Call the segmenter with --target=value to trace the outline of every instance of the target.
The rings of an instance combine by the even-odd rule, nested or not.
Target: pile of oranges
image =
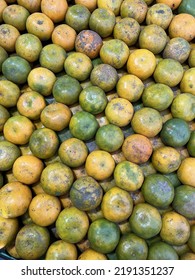
[[[73,1],[61,0],[0,0],[0,247],[10,258],[19,259],[107,260],[112,259],[125,260],[195,259],[195,72],[195,19],[193,14],[179,12],[180,0],[77,0]]]

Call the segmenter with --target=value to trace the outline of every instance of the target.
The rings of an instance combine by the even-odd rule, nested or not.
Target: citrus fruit
[[[22,155],[16,159],[13,165],[13,166],[12,170],[14,175],[17,180],[25,184],[31,184],[35,183],[40,180],[41,173],[44,167],[43,162],[38,158],[32,155]]]
[[[83,211],[80,210],[73,206],[72,207],[66,208],[61,211],[56,221],[56,230],[58,235],[63,241],[71,243],[77,243],[83,239],[87,233],[89,226],[89,222],[87,214]]]
[[[140,48],[141,49],[136,49],[132,52],[130,54],[127,61],[127,72],[136,76],[140,79],[143,80],[145,80],[151,76],[152,76],[153,73],[156,67],[156,59],[153,53],[149,50]]]
[[[168,28],[168,33],[170,38],[181,37],[188,41],[192,41],[195,37],[195,31],[193,27],[195,22],[195,18],[191,15],[186,13],[181,13],[183,14],[178,14],[174,16]]]
[[[17,181],[15,182],[10,182],[4,185],[0,190],[0,216],[4,218],[15,218],[20,216],[24,214],[27,210],[32,199],[32,194],[31,189],[27,186]]]
[[[190,229],[190,236],[187,243],[190,248],[194,253],[195,251],[195,225],[192,225]]]
[[[159,112],[155,109],[149,107],[145,107],[136,111],[133,116],[131,123],[131,125],[135,133],[141,134],[147,137],[154,137],[161,131],[163,123],[162,122],[162,118]]]
[[[107,260],[107,259],[106,255],[96,251],[90,248],[88,248],[79,255],[78,260]]]
[[[128,17],[133,18],[139,23],[141,24],[144,20],[146,16],[148,8],[148,7],[145,1],[143,0],[124,0],[121,5],[120,10],[120,14],[122,18]]]
[[[34,155],[41,159],[45,159],[49,158],[55,154],[58,148],[59,144],[59,140],[57,134],[52,130],[48,128],[39,128],[34,131],[30,137],[29,141],[29,145],[30,149]]]
[[[137,41],[138,40],[141,29],[140,25],[139,24],[135,19],[126,17],[125,18],[121,18],[115,25],[114,27],[113,34],[114,39],[118,39],[123,41],[129,47],[134,45]]]
[[[195,260],[195,254],[191,252],[186,252],[188,253],[184,253],[184,254],[180,256],[180,260]]]
[[[93,59],[99,56],[99,52],[101,48],[103,43],[102,39],[98,33],[92,30],[91,30],[85,29],[87,30],[83,30],[77,34],[75,42],[75,48],[77,52],[80,52],[85,54],[91,59]]]
[[[133,233],[127,233],[129,234],[125,234],[121,237],[116,249],[116,254],[118,259],[121,260],[145,260],[147,259],[148,251],[148,247],[146,241],[142,238]]]
[[[167,211],[162,217],[162,227],[160,233],[162,240],[169,244],[174,245],[180,245],[184,244],[188,241],[190,234],[190,226],[187,219],[182,215],[176,212],[172,211]]]
[[[181,162],[181,156],[177,149],[172,147],[167,146],[164,146],[160,147],[153,152],[151,160],[153,165],[156,170],[164,174],[170,173],[176,171],[177,171],[180,166]]]
[[[88,175],[92,177],[97,180],[104,180],[110,177],[112,174],[114,170],[115,166],[115,162],[111,154],[106,151],[99,150],[95,150],[88,154],[85,164],[85,169]]]
[[[191,185],[189,186],[195,187],[195,180],[194,176],[195,164],[195,158],[191,157],[187,157],[182,160],[181,164],[178,169],[177,171],[177,175],[182,184]]]
[[[88,8],[90,11],[91,12],[97,8],[97,0],[75,0],[75,4],[80,4]]]
[[[144,85],[142,81],[136,76],[131,74],[126,74],[119,78],[119,79],[116,86],[116,89],[119,96],[128,100],[131,102],[135,102],[139,100],[142,95],[144,89]]]
[[[50,164],[44,168],[41,174],[40,182],[42,187],[45,192],[51,195],[58,196],[60,196],[66,194],[70,188],[73,182],[74,178],[72,170],[67,166],[64,164],[60,162],[55,162]],[[55,179],[58,178],[58,180]]]
[[[119,15],[120,11],[120,7],[122,2],[122,0],[118,0],[114,2],[111,0],[105,0],[107,1],[101,0],[97,0],[97,6],[100,8],[105,8],[113,11],[115,15],[115,16]]]
[[[153,149],[152,145],[150,141],[146,136],[139,134],[135,133],[126,137],[122,145],[122,150],[123,154],[127,160],[137,164],[141,164],[147,162],[152,154],[153,150]]]
[[[46,106],[46,103],[44,98],[42,95],[35,91],[26,91],[28,92],[24,92],[19,98],[16,105],[17,105],[18,112],[22,115],[25,116],[30,119],[33,120],[39,119],[40,115],[42,111]]]
[[[180,62],[181,63],[183,63],[188,59],[191,49],[190,45],[188,41],[181,37],[177,37],[169,40],[169,41],[166,45],[163,51],[163,58],[171,58],[176,60]]]
[[[0,249],[4,248],[15,239],[16,235],[19,230],[19,222],[17,218],[11,218],[7,219],[0,216],[0,233],[1,231],[0,240]]]
[[[75,180],[70,189],[70,198],[74,206],[79,209],[83,211],[89,211],[99,206],[102,200],[103,192],[103,191],[101,187],[97,181],[93,178],[89,176],[84,176]]]
[[[160,83],[154,83],[145,88],[142,95],[142,100],[144,107],[150,107],[159,111],[162,111],[169,108],[169,107],[172,103],[174,96],[174,94],[171,88],[168,86],[164,84]]]
[[[69,243],[62,240],[57,240],[50,244],[48,248],[45,256],[45,260],[76,260],[78,255],[77,248],[74,244]]]
[[[29,87],[34,91],[36,91],[44,96],[47,96],[51,94],[56,78],[55,74],[50,70],[44,67],[36,67],[38,68],[33,68],[29,73],[27,80]]]
[[[117,97],[109,101],[105,109],[105,114],[107,118],[110,123],[116,125],[120,127],[123,127],[129,124],[130,123],[134,113],[134,109],[132,103],[126,99],[125,98]]]
[[[117,164],[114,171],[114,177],[116,185],[117,186],[127,191],[135,191],[142,187],[141,186],[144,180],[144,176],[142,170],[140,166],[134,163],[125,160]]]
[[[28,211],[29,211],[29,215],[33,223],[37,224],[37,225],[46,227],[54,223],[56,220],[61,210],[61,205],[60,201],[57,197],[44,193],[42,194],[38,194],[34,196],[30,203]]]
[[[69,54],[64,63],[64,68],[67,74],[68,75],[78,80],[79,81],[83,81],[89,78],[91,72],[93,67],[91,60],[86,54],[77,52],[72,52],[74,53]]]
[[[62,162],[70,167],[78,167],[83,165],[84,164],[88,154],[88,150],[87,146],[82,140],[75,138],[70,138],[66,140],[65,140],[61,143],[59,148],[58,151],[59,156]]]
[[[52,93],[56,101],[62,103],[66,105],[71,105],[75,103],[79,100],[79,95],[82,89],[82,88],[78,80],[66,74],[57,78],[53,86]]]
[[[27,78],[31,70],[31,67],[28,61],[25,59],[21,57],[17,56],[11,56],[13,57],[9,57],[3,62],[2,67],[2,72],[5,77],[12,82],[21,85],[19,84],[24,84],[27,80]]]
[[[192,186],[184,185],[179,185],[175,190],[175,194],[174,199],[172,205],[174,210],[178,212],[180,214],[189,219],[194,219],[195,217],[194,201],[195,197],[195,190]]]
[[[181,147],[185,145],[189,140],[191,132],[188,124],[186,121],[179,118],[171,118],[164,123],[162,129],[160,133],[160,136],[163,143],[168,146],[177,147]]]
[[[140,237],[146,239],[148,239],[155,236],[160,232],[162,224],[161,217],[159,212],[156,207],[153,206],[147,203],[140,203],[136,205],[135,205],[133,209],[133,211],[129,219],[130,226],[133,232],[134,233]]]
[[[88,28],[89,22],[89,21],[91,14],[87,7],[80,4],[75,4],[70,6],[69,6],[66,12],[65,16],[65,20],[66,24],[73,28],[76,32],[79,32]]]
[[[41,66],[46,68],[50,70],[55,73],[58,73],[62,71],[64,67],[64,62],[66,58],[66,51],[60,45],[54,44],[47,44],[41,49],[39,57],[39,61]]]
[[[34,13],[35,12],[40,11],[41,5],[41,0],[34,0],[33,2],[30,0],[17,0],[17,3],[22,6],[29,10],[30,13]]]
[[[185,71],[180,83],[180,88],[182,92],[185,92],[190,93],[194,95],[195,95],[195,80],[194,76],[195,71],[195,67],[191,67],[193,68],[190,68]]]
[[[111,35],[113,31],[115,24],[116,21],[114,12],[105,8],[96,8],[91,14],[91,15],[89,19],[89,28],[94,31],[98,33],[102,38],[105,38]]]
[[[20,95],[20,90],[19,86],[12,82],[7,80],[1,80],[0,83],[0,90],[1,94],[0,99],[0,104],[4,106],[6,108],[12,107],[16,105],[19,97]]]
[[[20,258],[28,260],[34,260],[38,259],[43,256],[46,252],[49,246],[50,242],[50,235],[49,231],[46,227],[42,227],[35,224],[30,224],[22,227],[17,234],[15,241],[16,250]]]
[[[23,145],[28,143],[31,136],[35,129],[35,127],[31,120],[28,118],[24,116],[20,115],[16,115],[9,118],[4,125],[3,134],[4,132],[5,139],[15,144]]]
[[[139,35],[139,44],[140,48],[144,49],[148,49],[150,51],[154,54],[158,54],[162,52],[163,48],[164,49],[167,42],[167,35],[163,28],[160,26],[156,24],[149,24],[151,25],[146,25],[141,31]]]
[[[158,25],[164,29],[165,30],[167,29],[173,17],[173,13],[171,9],[167,4],[161,3],[158,3],[151,5],[148,9],[146,16],[146,23],[147,25],[154,24]]]
[[[195,96],[190,93],[181,93],[183,94],[179,94],[174,98],[170,108],[171,109],[171,113],[174,118],[179,118],[184,120],[188,122],[193,120],[195,117],[195,112],[194,108],[195,104]]]
[[[8,111],[4,106],[0,104],[0,121],[1,119],[0,124],[0,132],[4,130],[3,129],[5,123],[8,119],[10,116],[9,112]]]
[[[124,135],[122,130],[117,126],[113,124],[106,124],[108,125],[104,125],[97,130],[95,137],[95,141],[98,147],[102,150],[104,150],[108,152],[112,152],[116,151],[122,146],[124,139]],[[112,139],[112,141],[109,140]]]
[[[1,0],[0,3],[1,4],[0,9],[0,23],[4,22],[3,21],[3,17],[2,19],[3,10],[7,7],[7,2],[5,0]]]
[[[63,21],[65,17],[68,8],[68,4],[66,0],[59,0],[55,1],[51,0],[42,0],[40,4],[42,13],[46,14],[54,23],[57,23]]]
[[[90,79],[92,84],[99,87],[106,92],[111,91],[115,87],[118,80],[118,75],[116,69],[112,66],[108,64],[102,63],[93,68],[90,75]]]
[[[146,202],[158,208],[165,208],[169,206],[172,202],[174,198],[174,188],[172,184],[169,180],[169,179],[164,176],[160,174],[151,174],[146,177],[142,185],[141,190],[143,195]]]
[[[76,37],[77,35],[76,31],[71,27],[68,25],[64,23],[62,23],[55,26],[53,31],[51,35],[51,39],[53,44],[56,44],[62,47],[66,52],[71,51],[74,49]]]
[[[117,223],[119,223],[128,219],[132,212],[133,208],[133,200],[128,192],[118,187],[113,187],[104,194],[101,204],[101,209],[104,217],[108,220]]]
[[[17,39],[20,34],[20,33],[17,28],[12,25],[4,23],[0,25],[0,46],[4,48],[6,52],[14,52],[15,50],[15,44]]]
[[[183,76],[184,71],[182,65],[177,60],[170,58],[164,58],[158,63],[155,69],[153,76],[156,82],[158,83],[162,83],[168,86],[172,87],[177,86],[180,82]]]
[[[162,3],[167,5],[173,10],[177,9],[180,4],[182,0],[156,0],[157,3]]]
[[[172,246],[164,242],[160,241],[158,242],[156,242],[151,245],[148,250],[148,260],[178,260],[178,256],[176,252]]]
[[[16,54],[27,60],[29,62],[34,62],[37,60],[38,60],[40,53],[42,49],[42,43],[40,39],[36,36],[32,34],[28,33],[23,33],[25,34],[21,34],[17,39],[15,45]]]
[[[104,111],[108,101],[105,93],[102,89],[97,86],[90,86],[88,87],[83,89],[80,94],[79,97],[79,103],[82,109],[94,115],[98,114]]]
[[[89,140],[93,138],[99,126],[99,125],[95,117],[95,116],[88,112],[84,111],[78,111],[72,116],[70,120],[69,127],[71,134],[75,137],[81,140]]]
[[[123,67],[126,63],[129,56],[129,49],[126,43],[123,41],[119,39],[111,39],[109,40],[104,42],[104,43],[100,50],[100,57],[103,63],[108,64],[112,66],[116,69],[119,69]]]
[[[100,218],[92,222],[89,227],[87,235],[90,244],[90,248],[100,253],[106,254],[112,252],[116,247],[119,241],[120,237],[120,232],[119,228],[117,224],[108,220],[104,218]]]
[[[2,65],[4,61],[8,58],[8,54],[6,50],[1,46],[0,47],[0,73],[2,70]]]
[[[68,127],[69,123],[70,120],[72,115],[71,111],[67,105],[61,103],[55,102],[56,103],[52,103],[44,107],[42,111],[41,110],[40,119],[41,121],[44,126],[51,129],[55,131],[60,131],[67,127]]]
[[[5,141],[0,141],[0,167],[0,171],[6,171],[11,169],[15,161],[21,154],[21,152],[18,146],[8,141],[4,140]]]
[[[28,17],[30,14],[28,10],[24,7],[20,5],[16,4],[11,4],[13,5],[8,5],[3,11],[2,16],[4,23],[9,24],[15,27],[20,33],[20,31],[24,31],[26,28],[26,21]]]
[[[190,138],[187,144],[187,148],[188,152],[190,155],[190,156],[194,157],[195,155],[195,131],[192,131],[190,137]]]
[[[26,28],[27,32],[35,35],[42,41],[46,41],[50,39],[52,35],[52,33],[54,29],[54,24],[52,20],[45,14],[40,12],[34,12],[29,15],[26,21]]]

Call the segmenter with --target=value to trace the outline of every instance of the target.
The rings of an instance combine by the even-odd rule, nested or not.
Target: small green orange
[[[88,238],[90,245],[90,247],[98,252],[105,254],[114,251],[119,241],[120,237],[120,232],[119,227],[116,223],[109,221],[108,220],[104,218],[100,218],[91,223],[89,227],[88,234]]]
[[[164,144],[168,146],[177,147],[181,147],[185,145],[189,141],[190,137],[190,129],[188,124],[185,120],[178,118],[171,118],[164,123],[161,131],[160,134],[161,139]]]
[[[108,125],[104,125],[99,128],[98,128],[97,132],[95,136],[95,141],[99,148],[108,152],[113,152],[118,150],[122,145],[124,140],[124,136],[123,132],[121,128],[113,124],[106,124]],[[112,140],[112,141],[109,140],[113,139]]]
[[[130,225],[131,228],[134,233],[140,237],[146,239],[148,239],[155,236],[159,234],[162,225],[161,216],[157,208],[147,203],[140,203],[136,205],[135,205],[133,209],[133,211],[129,219]]]
[[[116,249],[116,254],[118,259],[121,260],[145,260],[147,259],[148,251],[148,247],[146,241],[142,238],[138,236],[133,233],[127,233],[129,234],[122,235],[122,236]]]
[[[95,116],[88,112],[84,111],[77,111],[72,117],[69,124],[69,128],[72,135],[77,138],[81,140],[89,140],[93,138],[99,126],[99,125],[95,117]]]
[[[96,86],[90,86],[88,87],[83,89],[80,94],[79,97],[79,103],[83,110],[93,114],[94,115],[98,114],[104,111],[108,101],[105,93],[100,87]]]
[[[79,242],[84,238],[87,233],[89,225],[89,221],[88,217],[86,213],[73,206],[71,206],[71,207],[63,209],[60,213],[56,221],[56,230],[58,235],[63,241],[71,243],[75,243]]]

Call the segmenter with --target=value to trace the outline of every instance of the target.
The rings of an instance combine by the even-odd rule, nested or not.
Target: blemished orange
[[[125,98],[117,97],[119,98],[114,98],[108,102],[108,103],[105,109],[105,114],[109,122],[120,127],[123,127],[129,124],[130,123],[134,113],[134,109],[132,103],[126,99]]]
[[[53,31],[54,29],[54,24],[52,20],[46,15],[40,12],[36,12],[31,14],[30,15],[27,19],[26,24],[26,28],[29,34],[30,33],[31,33],[37,36],[41,41],[45,41],[50,39]]]
[[[123,143],[122,147],[122,151],[126,159],[134,163],[141,164],[147,162],[152,154],[153,150],[153,149],[152,145],[150,141],[146,136],[140,134],[136,134],[136,133],[126,137]]]
[[[57,44],[64,48],[65,50],[66,51],[70,51],[74,49],[76,37],[77,35],[76,31],[71,27],[68,25],[63,23],[56,26],[55,27],[52,33],[51,37],[52,43]]]
[[[0,25],[0,46],[4,48],[7,52],[14,52],[15,50],[15,43],[17,39],[20,35],[20,33],[17,28],[9,24],[6,24],[4,23]]]

